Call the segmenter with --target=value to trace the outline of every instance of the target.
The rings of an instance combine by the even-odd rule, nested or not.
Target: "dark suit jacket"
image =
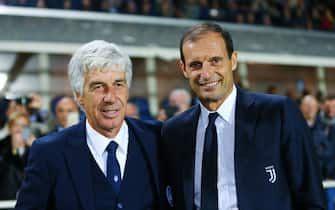
[[[249,93],[238,88],[235,118],[235,148],[234,157],[238,210],[315,210],[325,209],[325,202],[315,152],[313,148],[309,130],[301,114],[296,105],[285,97],[261,94]],[[161,147],[161,154],[164,159],[167,190],[166,192],[172,205],[179,210],[192,210],[193,206],[194,184],[194,170],[196,131],[201,106],[197,105],[189,110],[167,121],[163,126],[162,131],[163,139]],[[273,166],[275,175],[265,170],[269,166]]]
[[[90,152],[86,142],[86,130],[85,121],[81,121],[80,123],[64,130],[60,132],[56,132],[35,141],[31,149],[26,170],[26,176],[20,190],[18,200],[15,209],[25,210],[29,209],[40,210],[48,209],[69,210],[94,210],[94,201],[92,181],[90,170]],[[149,124],[133,119],[126,119],[128,127],[134,135],[145,155],[155,189],[156,197],[158,197],[160,186],[157,155],[157,141],[160,134],[160,125]],[[135,205],[141,202],[141,195],[136,196],[127,196],[128,202],[124,203],[124,209],[132,210],[139,208]],[[124,190],[129,192],[134,189],[125,189],[121,188],[121,192]],[[138,181],[142,178],[138,176]]]

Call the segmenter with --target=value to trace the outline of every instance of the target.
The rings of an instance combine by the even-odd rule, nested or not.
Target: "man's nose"
[[[109,87],[105,92],[104,99],[103,97],[105,103],[106,102],[113,102],[115,99],[116,93],[115,95],[115,90],[111,87]]]
[[[204,61],[203,66],[201,70],[201,74],[200,72],[202,78],[210,78],[213,72],[213,70],[210,62],[205,62]]]

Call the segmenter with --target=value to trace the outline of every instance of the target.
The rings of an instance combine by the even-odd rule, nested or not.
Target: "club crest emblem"
[[[273,165],[272,165],[265,167],[265,171],[269,176],[269,177],[268,181],[273,184],[274,183],[275,183],[277,178],[275,169]]]

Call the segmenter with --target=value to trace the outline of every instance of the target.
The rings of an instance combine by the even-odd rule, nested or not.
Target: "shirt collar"
[[[86,119],[86,127],[88,138],[88,140],[92,146],[95,151],[100,155],[101,155],[105,152],[106,148],[110,142],[110,141],[114,141],[117,143],[121,153],[126,153],[128,142],[128,127],[125,121],[123,121],[122,125],[119,132],[118,133],[114,139],[110,139],[104,136],[91,127],[91,126]]]
[[[228,96],[226,99],[219,107],[216,111],[222,119],[223,118],[228,124],[232,124],[234,121],[234,113],[236,105],[237,91],[235,85],[233,85],[233,87],[232,91]],[[209,113],[212,113],[205,107],[200,103],[201,110],[201,114],[200,117],[203,123],[204,121],[206,125],[208,122],[208,117]]]

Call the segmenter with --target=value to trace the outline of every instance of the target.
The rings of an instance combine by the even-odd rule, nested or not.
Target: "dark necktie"
[[[116,150],[118,146],[117,142],[111,141],[107,147],[106,149],[108,153],[107,160],[107,178],[112,185],[112,188],[117,196],[120,190],[121,180],[121,174],[120,167],[118,161],[116,157]]]
[[[201,210],[218,210],[218,200],[217,177],[217,134],[216,130],[215,121],[218,116],[217,112],[208,114],[209,120],[208,125],[206,129],[203,153],[202,167],[201,186]]]

